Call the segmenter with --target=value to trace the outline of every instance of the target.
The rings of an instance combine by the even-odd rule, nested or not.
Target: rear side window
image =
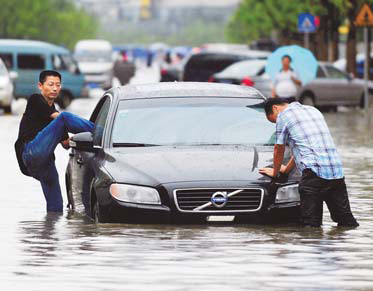
[[[2,53],[0,53],[0,58],[1,58],[8,69],[8,70],[12,68],[13,68],[13,61],[12,54]]]
[[[19,69],[36,69],[34,70],[41,69],[45,69],[45,59],[44,55],[32,54],[19,54],[17,58],[18,66]]]
[[[326,66],[326,69],[328,73],[329,77],[329,78],[338,79],[346,79],[347,77],[347,75],[341,71],[340,71],[332,66]]]

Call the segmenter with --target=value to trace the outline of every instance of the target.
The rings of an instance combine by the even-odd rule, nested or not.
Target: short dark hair
[[[264,101],[264,109],[267,116],[273,114],[273,105],[283,105],[288,103],[288,101],[284,98],[277,97],[273,98],[268,98],[268,99]]]
[[[292,62],[292,58],[288,55],[283,55],[281,59],[282,61],[284,58],[288,58],[290,62]]]
[[[52,76],[59,77],[60,81],[62,81],[62,79],[61,74],[56,71],[52,70],[44,70],[40,73],[39,78],[39,82],[43,84],[46,80],[48,76]]]

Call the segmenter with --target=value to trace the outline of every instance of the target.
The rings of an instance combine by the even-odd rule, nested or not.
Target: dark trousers
[[[318,227],[322,224],[323,202],[325,201],[331,215],[331,219],[339,224],[337,226],[357,226],[359,225],[351,212],[346,186],[344,178],[340,179],[329,180],[320,178],[311,169],[307,169],[303,171],[301,180],[299,184],[299,190],[301,202],[301,215],[302,223],[305,225]]]
[[[57,170],[55,166],[54,158],[53,154],[55,149],[65,135],[65,131],[76,133],[88,131],[92,131],[94,127],[93,123],[68,112],[63,112],[47,126],[37,134],[37,135],[33,140],[26,144],[23,153],[23,160],[29,172],[33,177],[41,182],[42,189],[47,203],[47,211],[54,211],[59,212],[63,211],[63,203]]]

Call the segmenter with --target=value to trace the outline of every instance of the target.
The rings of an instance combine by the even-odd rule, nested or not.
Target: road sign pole
[[[369,4],[368,3],[364,3],[357,14],[354,22],[357,27],[364,27],[364,39],[365,51],[364,74],[364,108],[366,112],[368,111],[369,103],[368,86],[368,82],[369,72],[370,68],[368,67],[370,55],[369,54],[369,46],[370,44],[368,43],[369,37],[369,31],[368,27],[369,27],[373,26],[373,13]]]
[[[367,26],[365,26],[364,29],[364,34],[365,52],[364,71],[364,109],[367,110],[369,105],[368,85],[369,69],[368,65],[369,63],[368,58],[370,57],[368,53],[369,49],[368,48],[369,44],[368,41],[369,37],[368,36],[369,30]]]
[[[309,49],[309,32],[305,32],[304,35],[304,47],[308,49]]]

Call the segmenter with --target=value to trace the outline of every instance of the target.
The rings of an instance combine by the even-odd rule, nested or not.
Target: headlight
[[[149,187],[136,186],[132,185],[122,184],[112,184],[110,187],[110,194],[116,199],[125,202],[135,203],[150,204],[161,204],[160,198],[157,190]]]
[[[295,185],[291,185],[280,187],[279,187],[276,193],[276,197],[275,202],[276,203],[295,202],[300,201],[300,198],[298,190],[298,184],[293,184]]]

